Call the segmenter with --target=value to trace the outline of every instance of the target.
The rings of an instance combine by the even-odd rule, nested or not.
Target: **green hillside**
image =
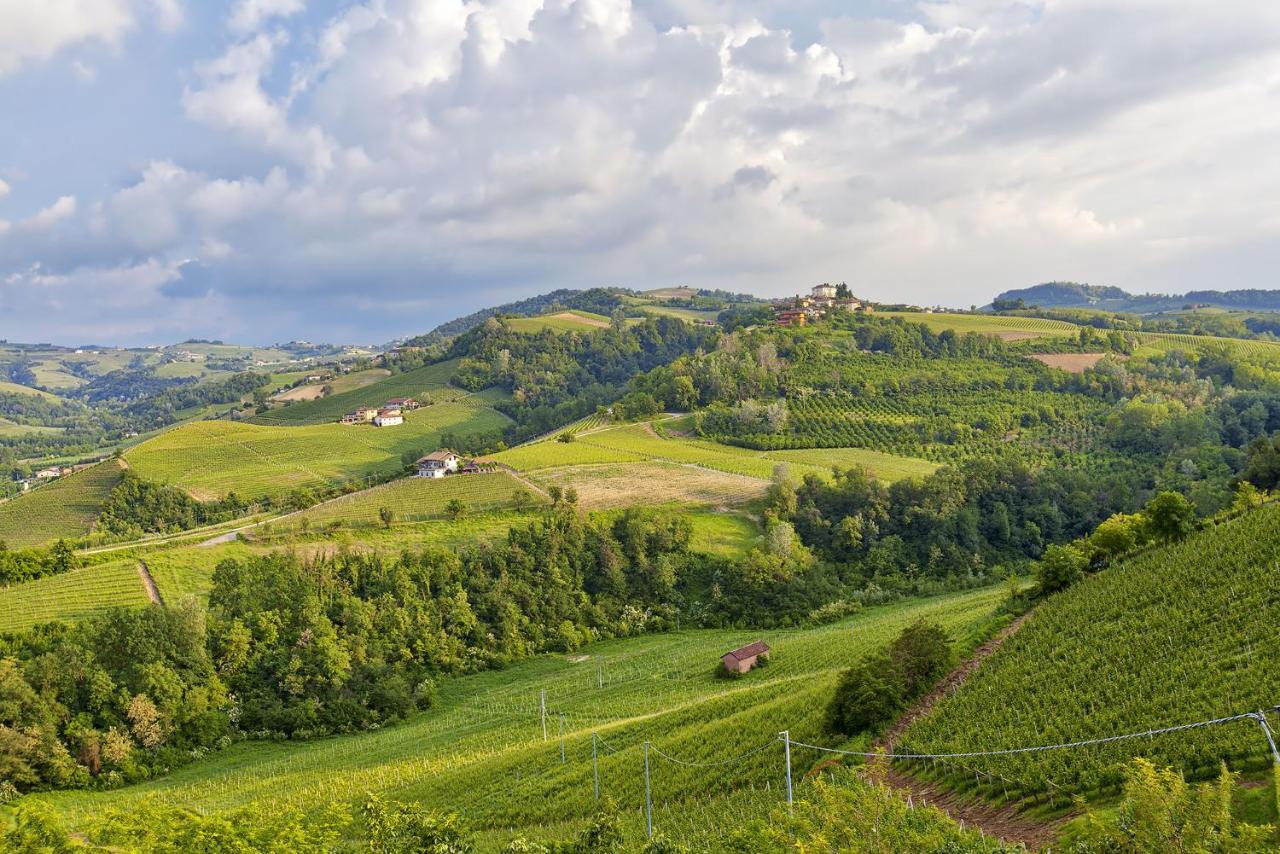
[[[743,815],[761,816],[782,802],[783,758],[775,733],[788,727],[796,739],[819,740],[822,706],[840,668],[881,644],[919,617],[935,619],[968,644],[987,623],[1003,592],[991,589],[870,609],[842,622],[815,629],[782,631],[704,630],[599,643],[571,655],[544,656],[495,671],[441,682],[438,705],[403,724],[375,732],[298,744],[244,742],[161,779],[111,792],[70,792],[40,795],[77,824],[109,805],[125,808],[152,797],[194,809],[222,811],[255,801],[264,805],[311,809],[335,800],[357,802],[372,791],[460,812],[486,832],[486,850],[495,850],[514,833],[568,835],[593,808],[591,748],[593,731],[604,739],[598,751],[602,794],[617,804],[630,840],[640,839],[643,786],[641,741],[648,739],[669,755],[706,762],[733,757],[764,743],[771,746],[740,763],[689,769],[652,756],[655,826],[702,850],[714,849]],[[774,664],[740,681],[715,680],[711,672],[721,652],[763,636],[774,649]],[[543,740],[537,709],[542,690],[550,712],[547,741]],[[794,758],[797,781],[819,757],[797,753]],[[557,735],[566,739],[563,763]]]
[[[24,631],[35,625],[55,620],[72,621],[83,619],[113,607],[141,607],[149,602],[138,571],[138,563],[134,560],[121,560],[92,566],[7,587],[0,587],[0,633]]]
[[[514,331],[534,333],[547,329],[558,332],[580,331],[587,332],[609,327],[609,317],[585,311],[569,310],[532,317],[522,317],[508,318],[503,321]]]
[[[960,333],[968,332],[994,335],[1011,340],[1044,337],[1068,337],[1078,334],[1079,326],[1063,321],[1030,317],[976,314],[905,312],[880,312],[879,316],[900,318],[908,322],[922,324],[934,332],[950,330]]]
[[[996,749],[1105,737],[1268,709],[1280,702],[1280,599],[1276,592],[1276,567],[1280,557],[1280,506],[1270,505],[1195,535],[1180,544],[1154,549],[1094,576],[1043,604],[1012,639],[932,715],[909,729],[902,743],[917,751],[946,752]],[[1265,768],[1271,764],[1258,723],[1247,720],[1222,726],[1069,751],[965,760],[973,768],[1021,782],[1023,793],[1094,792],[1117,783],[1117,764],[1138,755],[1200,776],[1216,774],[1219,759],[1228,759],[1234,768]],[[972,768],[963,778],[972,783]]]
[[[393,375],[385,379],[315,400],[296,403],[259,415],[253,419],[255,423],[278,425],[300,425],[336,422],[346,413],[362,406],[379,406],[389,399],[399,397],[412,397],[446,388],[450,377],[457,368],[457,359],[435,364]]]
[[[60,538],[74,538],[90,533],[104,501],[121,477],[121,468],[116,461],[108,461],[60,479],[0,504],[0,540],[14,548],[41,545]]]
[[[404,455],[425,453],[437,447],[441,432],[468,433],[500,430],[509,420],[493,409],[464,402],[443,402],[405,413],[405,424],[390,428],[332,423],[292,427],[270,426],[224,421],[195,422],[174,428],[127,451],[127,459],[142,477],[179,486],[202,500],[235,492],[248,498],[281,493],[292,489],[332,486],[371,475],[380,476],[401,470]]]
[[[347,525],[376,525],[380,523],[379,510],[385,507],[391,509],[398,521],[416,521],[443,518],[447,502],[456,499],[462,501],[467,512],[487,511],[511,506],[513,492],[523,488],[529,495],[530,507],[535,503],[546,503],[544,498],[528,489],[507,472],[499,472],[449,476],[442,479],[410,477],[327,502],[290,518],[291,522],[307,519],[314,523],[324,523],[337,520]]]

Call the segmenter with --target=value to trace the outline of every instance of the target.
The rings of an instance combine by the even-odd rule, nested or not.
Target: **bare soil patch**
[[[1050,367],[1060,369],[1077,374],[1082,373],[1087,369],[1094,367],[1107,353],[1065,353],[1063,354],[1034,354],[1030,357]]]
[[[149,599],[153,604],[162,605],[162,599],[157,586],[145,562],[139,560],[138,565],[138,574]]]
[[[320,399],[323,395],[323,384],[312,384],[292,388],[273,396],[273,400],[283,401],[302,402]]]
[[[1043,333],[1024,331],[1018,331],[1008,330],[1006,331],[998,331],[990,333],[1004,341],[1018,341],[1044,337]]]

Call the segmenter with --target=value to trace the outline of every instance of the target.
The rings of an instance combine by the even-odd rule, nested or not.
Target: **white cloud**
[[[304,8],[304,0],[238,0],[230,14],[229,25],[233,30],[243,33],[252,32],[258,29],[265,23],[274,18],[285,18],[301,12]]]
[[[6,196],[11,192],[11,188],[9,184],[2,179],[0,179],[0,198],[4,198]]]
[[[77,201],[74,196],[66,195],[59,198],[50,205],[22,222],[24,226],[38,230],[46,230],[71,217],[77,212]]]
[[[90,40],[114,43],[134,24],[133,5],[129,0],[14,0],[0,0],[0,76],[13,72],[26,63],[44,60],[67,46]]]

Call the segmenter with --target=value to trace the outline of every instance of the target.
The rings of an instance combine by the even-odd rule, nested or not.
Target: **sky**
[[[1133,292],[1280,287],[1280,4],[1250,0],[739,0],[0,0],[0,338],[30,342],[148,344],[200,337],[268,344],[295,338],[374,344],[421,332],[475,309],[562,287],[687,285],[777,296],[840,280],[868,299],[969,307],[1005,289],[1060,279],[1121,286]]]

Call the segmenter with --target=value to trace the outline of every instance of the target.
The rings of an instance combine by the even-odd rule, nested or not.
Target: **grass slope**
[[[827,478],[833,465],[866,467],[876,477],[890,481],[913,476],[924,476],[936,470],[939,465],[926,461],[855,448],[755,451],[698,439],[659,435],[648,424],[631,424],[582,433],[571,443],[545,441],[519,447],[494,455],[493,459],[525,472],[562,466],[660,461],[701,466],[708,469],[765,480],[770,478],[776,465],[786,463],[798,479],[808,472]]]
[[[141,607],[149,603],[135,560],[122,560],[93,566],[0,589],[0,633],[24,631],[36,625],[54,620],[73,621],[97,614],[114,607]]]
[[[907,312],[882,312],[879,316],[900,318],[908,322],[923,324],[935,333],[950,330],[960,333],[970,332],[994,335],[1011,340],[1042,337],[1067,337],[1077,335],[1080,329],[1077,325],[1067,322],[1042,318],[996,315]]]
[[[248,498],[281,493],[291,489],[338,484],[370,475],[385,475],[402,469],[402,455],[430,452],[438,443],[441,432],[484,432],[502,429],[509,420],[495,410],[468,402],[441,402],[405,414],[404,425],[379,429],[370,425],[343,425],[336,423],[291,427],[274,427],[226,421],[194,422],[168,431],[127,451],[127,460],[143,477],[178,486],[204,500],[233,491]]]
[[[499,671],[442,681],[437,707],[403,724],[374,732],[304,743],[242,743],[165,778],[110,792],[72,792],[40,795],[76,823],[108,805],[124,808],[149,796],[197,810],[227,810],[251,801],[310,809],[335,800],[357,801],[372,791],[463,813],[479,828],[489,828],[488,842],[495,849],[514,833],[563,833],[582,822],[592,809],[592,732],[604,737],[599,749],[601,793],[617,802],[633,840],[638,837],[644,792],[640,743],[647,738],[669,755],[705,761],[729,758],[773,739],[778,731],[789,728],[796,739],[819,740],[822,708],[839,671],[923,616],[937,620],[965,642],[987,622],[1004,591],[990,589],[872,609],[822,628],[764,633],[774,650],[774,664],[737,681],[716,680],[710,673],[723,651],[762,635],[739,630],[703,630],[599,643],[571,655],[542,656]],[[702,850],[714,849],[717,836],[744,815],[780,804],[784,763],[779,743],[739,763],[706,768],[678,767],[655,754],[651,757],[656,829],[675,835]],[[550,739],[544,742],[537,713],[539,691],[546,691]],[[796,780],[816,762],[816,755],[797,753],[793,758]],[[563,726],[564,762],[557,736]]]
[[[499,472],[448,476],[442,479],[410,477],[327,502],[290,518],[291,523],[306,518],[316,525],[338,520],[347,525],[379,525],[379,508],[387,507],[395,511],[397,521],[418,521],[443,518],[447,502],[454,499],[462,501],[468,512],[492,510],[511,506],[513,494],[518,488],[530,493],[531,504],[546,502],[543,497],[525,487],[508,472]]]
[[[27,386],[6,381],[0,381],[0,394],[21,394],[39,397],[52,402],[60,400],[56,395]]]
[[[254,418],[255,423],[274,425],[303,425],[336,422],[346,413],[362,406],[379,406],[389,399],[399,397],[412,397],[446,388],[450,377],[457,368],[457,360],[434,364],[393,375],[384,379],[311,401],[297,403],[267,412]]]
[[[903,743],[914,749],[946,752],[1044,744],[1137,732],[1274,707],[1280,700],[1280,598],[1276,592],[1276,567],[1280,559],[1280,506],[1271,505],[1197,534],[1181,544],[1150,550],[1084,581],[1042,605],[1022,628],[954,695],[942,701],[934,714],[910,727]],[[1023,782],[1031,793],[1053,788],[1048,780],[1071,791],[1093,790],[1116,783],[1116,764],[1138,755],[1197,774],[1215,774],[1219,758],[1231,758],[1233,767],[1270,764],[1259,725],[1248,720],[1228,725],[1077,750],[976,760],[967,764]]]
[[[525,333],[533,333],[548,329],[558,332],[583,331],[592,331],[609,327],[610,319],[602,315],[584,311],[572,310],[538,316],[509,318],[504,320],[512,330]]]
[[[41,545],[62,538],[75,538],[89,533],[100,511],[103,502],[121,478],[122,471],[118,462],[110,460],[60,479],[0,504],[0,540],[15,548]]]

